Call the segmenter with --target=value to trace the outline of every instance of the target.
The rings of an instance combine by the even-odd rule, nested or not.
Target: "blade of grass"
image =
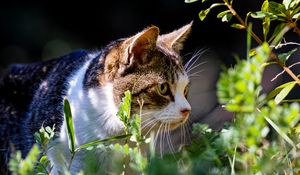
[[[64,102],[64,111],[67,130],[68,140],[69,149],[72,154],[75,152],[75,143],[74,128],[73,123],[71,110],[69,102],[65,97]]]
[[[282,138],[294,148],[296,148],[296,146],[292,140],[280,129],[281,128],[277,126],[270,118],[265,116],[264,119],[265,117],[265,119],[274,129]]]
[[[87,143],[82,145],[75,149],[75,152],[77,152],[81,150],[82,149],[89,148],[87,147],[98,145],[105,142],[111,142],[117,140],[128,138],[129,138],[133,135],[129,134],[124,134],[126,135],[120,135],[107,138],[103,139],[98,139]]]

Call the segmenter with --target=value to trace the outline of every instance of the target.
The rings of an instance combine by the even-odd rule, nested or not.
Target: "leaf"
[[[217,18],[221,18],[228,13],[230,13],[230,10],[228,10],[220,12],[217,16]]]
[[[201,21],[203,21],[206,17],[210,10],[211,9],[207,9],[205,10],[201,10],[198,15]]]
[[[265,117],[265,119],[273,128],[282,138],[294,148],[296,148],[296,146],[292,140],[280,129],[280,127],[275,124],[270,118],[265,116],[264,119]]]
[[[193,3],[199,0],[186,0],[183,2],[188,3]],[[201,1],[203,2],[204,0]]]
[[[75,152],[79,151],[79,150],[94,146],[96,146],[102,143],[115,141],[118,140],[128,138],[132,137],[131,136],[131,134],[126,134],[124,135],[120,135],[107,138],[103,139],[98,139],[87,143],[79,146],[80,147],[76,148]]]
[[[268,17],[271,19],[269,20],[274,20],[278,18],[277,16],[272,13],[268,12],[258,11],[256,12],[249,13],[251,14],[249,15],[253,18],[262,19],[266,17]]]
[[[238,29],[245,29],[245,26],[244,26],[240,24],[235,24],[237,23],[231,25],[231,27]]]
[[[70,149],[71,153],[74,153],[75,149],[75,143],[74,128],[73,123],[71,110],[69,102],[65,97],[64,102],[64,111],[67,130],[68,139],[69,151]]]
[[[266,17],[266,13],[261,11],[257,11],[259,12],[253,12],[249,15],[254,18],[259,18],[260,19]]]
[[[291,84],[296,83],[293,81],[289,82],[288,82],[281,85],[277,87],[267,95],[266,99],[269,100],[276,96],[279,92],[287,86],[289,86]]]
[[[284,6],[285,5],[280,4],[282,3],[273,2],[275,1],[270,1],[269,4],[269,12],[274,14],[276,15],[281,14],[285,14],[286,10]]]
[[[270,23],[270,18],[269,17],[265,17],[263,20],[262,26],[263,24],[263,30],[264,40],[266,41],[268,33],[269,33]]]
[[[275,103],[278,104],[286,97],[293,88],[295,86],[296,82],[294,81],[293,83],[289,84],[285,87],[276,95],[275,99]]]
[[[282,4],[285,6],[285,9],[289,9],[290,5],[290,4],[292,0],[283,0]]]
[[[232,16],[232,14],[230,13],[225,14],[222,18],[222,22],[229,22],[231,20]]]
[[[273,61],[269,62],[267,62],[262,64],[262,67],[265,67],[273,64],[277,64],[277,62]]]
[[[298,13],[292,16],[294,17],[291,18],[295,19],[299,19],[300,17],[300,13]]]
[[[128,128],[130,124],[129,122],[131,114],[130,115],[131,107],[131,94],[129,90],[128,90],[124,93],[124,97],[122,99],[122,103],[121,101],[120,105],[117,115],[122,122],[123,122],[125,129],[125,133],[128,133]]]
[[[297,48],[294,49],[286,53],[279,54],[278,57],[279,58],[281,62],[285,63],[290,57],[291,55],[297,51]]]
[[[278,25],[275,27],[275,28],[273,33],[268,42],[270,42],[275,38],[277,37],[275,36],[279,36],[278,35],[283,29],[286,25],[287,24],[282,23]],[[274,44],[276,45],[281,42],[281,39],[283,38],[279,39],[280,40],[276,43]]]
[[[266,12],[270,11],[269,10],[269,1],[267,0],[265,0],[262,5],[261,7],[261,11]]]

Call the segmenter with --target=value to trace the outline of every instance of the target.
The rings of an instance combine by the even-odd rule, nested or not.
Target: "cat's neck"
[[[86,87],[84,83],[88,79],[90,78],[88,73],[91,68],[91,64],[89,64],[94,61],[93,59],[91,62],[87,63],[72,76],[69,81],[69,88],[67,94],[67,99],[69,100],[73,116],[74,125],[75,131],[75,137],[78,145],[97,139],[106,138],[110,136],[115,135],[123,131],[123,124],[116,115],[118,109],[114,102],[113,97],[113,88],[111,83],[106,83],[105,85],[101,86]],[[65,130],[63,125],[62,130],[61,139],[66,139],[66,135]]]

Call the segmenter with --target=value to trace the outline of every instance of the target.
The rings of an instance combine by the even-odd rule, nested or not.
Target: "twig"
[[[251,33],[251,36],[255,39],[257,43],[262,44],[263,42],[253,31],[249,31],[248,25],[244,22],[244,21],[233,8],[228,1],[229,0],[223,0],[223,1],[228,8],[232,14],[234,16],[235,16],[240,23],[240,24],[244,26],[247,31]]]
[[[271,82],[275,80],[276,79],[286,71],[284,69],[283,71],[277,74],[271,81]],[[289,66],[288,68],[291,69],[293,66],[298,65],[300,64],[300,62],[296,62],[298,63],[295,63]]]
[[[297,27],[296,22],[295,20],[295,22],[291,22],[290,25],[291,28],[293,28],[293,32],[294,32],[300,36],[300,29]]]
[[[229,0],[223,0],[223,1],[232,14],[234,16],[235,16],[240,23],[240,24],[244,26],[247,31],[250,32],[251,36],[255,39],[258,44],[262,44],[263,42],[253,31],[249,31],[248,25],[247,25],[241,17],[236,12],[228,1]],[[297,83],[300,87],[300,79],[287,67],[283,64],[275,53],[271,52],[271,58],[275,60],[279,66],[283,68],[285,72],[287,72]],[[296,26],[295,22],[291,22],[285,27],[283,29],[279,34],[279,35],[283,35],[282,36],[292,28],[294,29],[294,33],[295,31],[300,37],[300,29]],[[277,36],[273,41],[277,39]]]

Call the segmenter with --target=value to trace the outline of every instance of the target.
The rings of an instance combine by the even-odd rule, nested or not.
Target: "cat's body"
[[[191,107],[186,98],[189,79],[182,65],[179,52],[182,48],[182,44],[191,29],[191,23],[174,32],[159,36],[159,29],[155,27],[150,27],[131,37],[113,42],[101,51],[78,51],[57,59],[28,65],[12,65],[1,78],[0,89],[0,174],[6,173],[8,160],[11,152],[17,150],[21,150],[24,157],[35,142],[33,134],[39,130],[41,126],[56,126],[57,137],[53,148],[49,151],[48,155],[54,166],[52,173],[57,174],[62,171],[66,160],[70,158],[63,114],[63,101],[66,96],[70,102],[74,120],[76,144],[80,145],[95,139],[104,138],[123,132],[123,125],[116,115],[118,106],[125,91],[130,90],[133,96],[132,111],[137,113],[140,109],[140,102],[143,103],[142,121],[148,126],[143,129],[159,130],[161,126],[171,129],[175,129],[185,123],[190,112]],[[74,173],[83,167],[80,156],[72,162],[71,172]]]

